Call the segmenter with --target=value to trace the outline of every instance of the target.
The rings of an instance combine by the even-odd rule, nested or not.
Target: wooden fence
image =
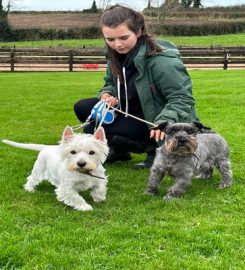
[[[103,49],[94,49],[90,48],[78,49],[50,48],[0,48],[0,71],[71,71],[80,71],[105,70],[106,66],[106,62]],[[235,47],[187,47],[181,46],[179,49],[181,54],[181,58],[187,68],[200,69],[205,69],[218,68],[222,69],[235,68],[245,69],[245,46]]]

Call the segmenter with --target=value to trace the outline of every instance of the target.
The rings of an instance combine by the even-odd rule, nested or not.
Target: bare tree
[[[165,17],[166,17],[168,13],[177,9],[180,7],[180,4],[178,0],[165,0],[164,4],[161,7],[161,19],[165,19]]]
[[[13,8],[16,2],[20,1],[22,0],[8,0],[6,4],[7,5],[3,5],[3,0],[0,0],[0,34],[1,32],[0,39],[3,40],[7,40],[10,38],[11,38],[13,31],[10,24],[8,19],[8,15],[11,9],[12,8]]]
[[[0,0],[0,12],[2,11],[8,14],[11,10],[12,9],[17,7],[17,3],[23,1],[21,0],[9,0],[7,1],[5,6],[3,6],[3,0]]]
[[[155,7],[157,11],[157,15],[158,21],[160,21],[161,15],[161,11],[160,9],[163,4],[165,0],[151,0],[150,4]]]
[[[4,8],[2,2],[2,0],[0,0],[0,16],[1,18],[4,14]]]
[[[111,0],[100,0],[99,2],[99,6],[102,11],[108,8],[111,4]]]
[[[185,8],[190,8],[190,7],[192,4],[193,0],[181,0],[181,5]]]
[[[8,36],[11,32],[11,30],[7,15],[8,15],[8,14],[3,5],[2,0],[0,0],[0,32],[1,34],[0,39],[4,39],[3,40],[8,37]]]
[[[163,21],[166,17],[168,13],[178,8],[180,5],[178,0],[151,0],[151,2],[150,4],[154,6],[157,10],[157,15],[158,21]]]
[[[154,6],[154,1],[156,0],[144,0],[145,4],[146,2],[146,7],[145,9],[147,10],[146,13],[150,18],[156,17],[156,12],[157,12],[155,7]],[[145,13],[145,10],[144,11]]]
[[[152,6],[152,2],[155,0],[146,0],[147,4],[147,8],[151,8]]]

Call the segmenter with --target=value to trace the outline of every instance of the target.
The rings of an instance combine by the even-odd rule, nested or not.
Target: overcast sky
[[[92,6],[93,0],[40,0],[13,0],[14,4],[13,10],[30,10],[43,11],[48,10],[46,11],[59,10],[68,10],[66,11],[72,10],[76,11],[77,10],[81,10],[90,8]],[[211,6],[221,6],[238,5],[245,4],[245,0],[202,0],[201,2],[204,7]],[[123,3],[129,6],[138,10],[141,10],[147,6],[147,0],[122,0],[118,1],[112,0],[109,2],[112,4],[119,3]],[[96,0],[98,8],[103,1],[104,0]],[[10,0],[3,0],[3,5],[6,6],[6,3]]]

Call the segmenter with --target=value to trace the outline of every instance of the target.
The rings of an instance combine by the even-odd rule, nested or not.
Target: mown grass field
[[[167,40],[174,42],[177,46],[236,46],[240,46],[245,43],[245,34],[240,34],[221,35],[203,36],[204,37],[196,36],[189,37],[167,36],[163,36],[157,38]],[[0,47],[11,47],[15,46],[20,47],[60,47],[58,46],[67,47],[104,47],[104,39],[82,39],[80,40],[72,39],[70,40],[52,40],[34,41],[12,42],[0,42]]]
[[[226,138],[231,147],[231,158],[234,177],[234,184],[227,190],[218,190],[219,176],[216,171],[213,179],[209,181],[195,180],[182,198],[168,202],[162,201],[161,197],[166,191],[172,180],[168,178],[162,186],[160,195],[152,198],[144,195],[149,170],[136,171],[132,169],[133,163],[142,160],[144,156],[135,154],[133,161],[105,166],[109,179],[107,201],[101,204],[93,203],[88,193],[82,195],[95,207],[93,212],[78,212],[58,202],[55,197],[54,188],[48,183],[42,183],[33,194],[23,191],[23,184],[31,170],[37,154],[31,151],[13,148],[0,144],[0,269],[19,269],[23,270],[38,269],[52,269],[113,270],[118,269],[133,270],[137,269],[146,270],[175,270],[179,269],[192,270],[244,270],[245,256],[244,214],[245,204],[245,165],[244,143],[245,139],[245,88],[244,71],[224,70],[210,71],[189,71],[193,81],[193,90],[197,103],[197,109],[202,122],[219,132]],[[54,144],[59,140],[64,127],[68,125],[73,126],[79,124],[73,113],[73,104],[80,98],[94,96],[103,83],[103,73],[96,72],[76,73],[0,73],[0,118],[1,124],[0,139],[6,138],[18,141]]]

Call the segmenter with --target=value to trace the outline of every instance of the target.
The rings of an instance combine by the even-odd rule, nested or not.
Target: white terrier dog
[[[2,142],[18,148],[40,151],[37,159],[34,165],[31,175],[27,177],[27,182],[24,186],[25,190],[31,192],[35,192],[35,186],[37,185],[45,179],[50,181],[56,188],[55,190],[58,200],[75,209],[83,211],[88,211],[93,209],[91,205],[86,202],[83,197],[79,195],[79,191],[92,190],[90,194],[95,202],[104,201],[106,198],[107,186],[107,178],[104,167],[102,165],[106,160],[109,150],[103,127],[97,130],[94,135],[86,134],[74,134],[72,129],[70,127],[66,127],[59,145],[24,144],[7,140],[3,140]]]

